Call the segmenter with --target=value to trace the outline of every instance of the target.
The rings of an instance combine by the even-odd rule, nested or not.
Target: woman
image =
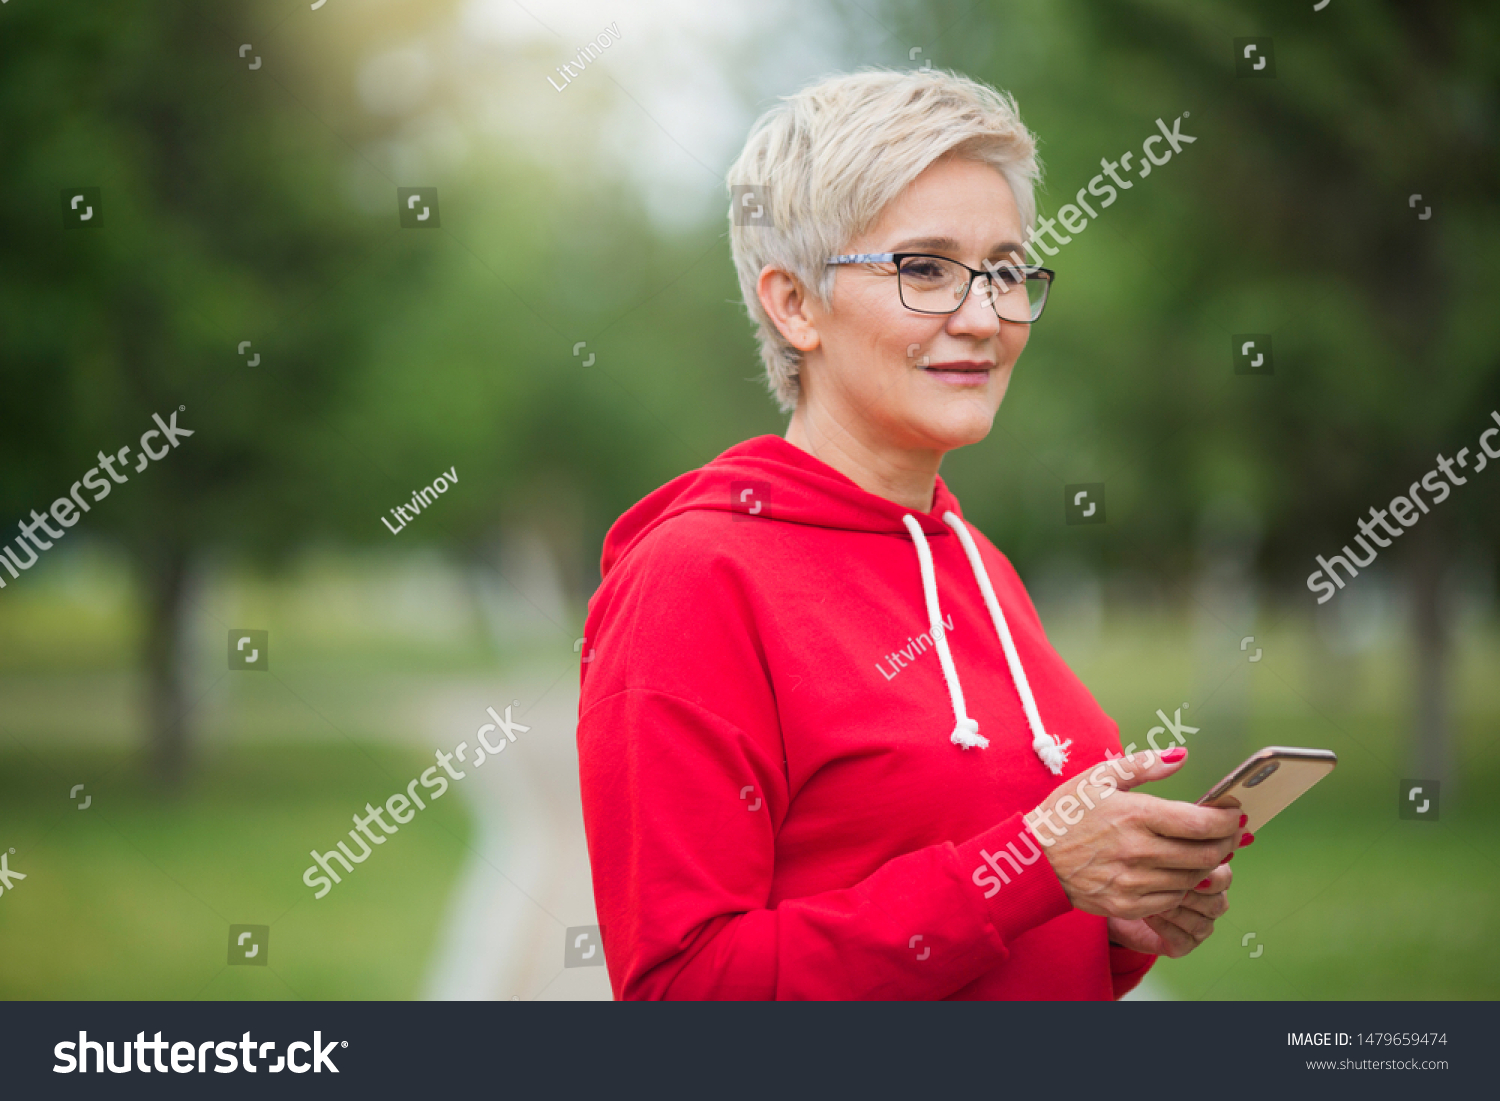
[[[1008,96],[955,74],[868,72],[825,79],[762,117],[728,178],[750,185],[730,230],[734,257],[774,394],[791,417],[786,436],[750,439],[644,498],[615,524],[604,543],[601,586],[590,605],[578,730],[584,810],[598,913],[613,989],[618,998],[1115,998],[1134,986],[1159,954],[1181,956],[1201,942],[1224,911],[1239,812],[1165,801],[1127,790],[1180,768],[1184,749],[1121,758],[1117,729],[1051,647],[1013,567],[962,515],[938,471],[944,453],[985,439],[1050,284],[1050,272],[1024,264],[1024,232],[1034,221],[1035,145]]]

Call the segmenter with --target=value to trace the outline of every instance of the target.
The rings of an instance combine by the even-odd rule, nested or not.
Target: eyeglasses
[[[868,264],[893,266],[893,270],[885,273],[898,275],[898,292],[903,306],[915,312],[944,315],[957,312],[965,302],[976,278],[982,277],[986,280],[984,292],[1000,321],[1024,324],[1035,322],[1042,314],[1055,273],[1045,267],[985,261],[985,270],[977,270],[950,258],[927,254],[879,253],[835,256],[826,262],[830,265]]]

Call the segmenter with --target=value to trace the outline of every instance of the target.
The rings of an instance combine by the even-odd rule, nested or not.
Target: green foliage
[[[279,550],[324,511],[307,478],[322,420],[347,390],[367,340],[356,303],[340,299],[308,310],[372,242],[340,204],[308,202],[307,196],[335,193],[336,159],[309,153],[315,128],[290,118],[234,59],[226,34],[190,5],[100,5],[85,10],[17,12],[0,45],[0,131],[9,136],[2,163],[8,202],[0,213],[0,230],[9,244],[0,263],[0,323],[8,335],[0,376],[6,397],[0,434],[0,507],[8,513],[46,505],[95,462],[95,451],[136,443],[152,415],[186,407],[180,422],[197,434],[176,454],[87,518],[90,533],[111,532],[137,547],[168,541],[191,545],[231,542],[246,549]],[[57,201],[61,188],[97,185],[104,194],[101,229],[65,229]],[[253,370],[235,348],[247,338],[262,358]]]
[[[1110,563],[1171,578],[1189,568],[1199,519],[1218,499],[1241,500],[1267,536],[1263,567],[1284,586],[1298,587],[1312,554],[1348,539],[1354,519],[1432,468],[1435,454],[1470,446],[1500,403],[1496,314],[1482,305],[1500,293],[1494,199],[1500,179],[1495,130],[1495,58],[1473,46],[1496,35],[1496,12],[1394,4],[1347,5],[1335,14],[1239,0],[1154,0],[1122,4],[1009,5],[994,18],[952,28],[940,38],[944,62],[1013,91],[1040,140],[1048,177],[1040,209],[1053,213],[1110,160],[1184,113],[1183,131],[1199,139],[1132,188],[1049,263],[1060,271],[1055,299],[1022,360],[997,423],[999,460],[989,445],[952,456],[951,475],[975,520],[1032,560],[1082,539]],[[1497,536],[1494,482],[1457,493],[1436,521],[1491,544]],[[1097,480],[1109,487],[1109,531],[1059,528],[1061,484]],[[1270,34],[1277,48],[1277,79],[1245,80],[1234,75],[1232,38]],[[1234,376],[1230,366],[1231,336],[1270,332],[1276,345],[1273,377]],[[945,20],[930,14],[912,19],[911,41]],[[1429,202],[1436,215],[1423,222],[1416,213]]]
[[[441,180],[443,228],[433,233],[397,229],[393,170],[374,152],[401,124],[363,109],[354,93],[361,55],[437,27],[453,10],[397,4],[389,22],[348,28],[356,44],[339,46],[299,23],[295,41],[256,3],[208,12],[175,2],[137,11],[109,2],[86,10],[9,10],[0,53],[0,230],[9,245],[0,261],[0,512],[46,504],[92,463],[94,451],[136,439],[152,413],[185,405],[192,446],[88,524],[140,544],[162,537],[277,558],[320,532],[361,540],[389,539],[377,517],[451,465],[467,489],[405,538],[465,543],[507,517],[566,498],[591,540],[634,498],[745,436],[781,425],[762,389],[720,225],[660,232],[599,155],[487,139]],[[1350,520],[1471,439],[1500,394],[1495,358],[1495,162],[1494,57],[1474,44],[1493,36],[1495,14],[1377,3],[1317,14],[1242,0],[1008,6],[982,17],[948,2],[890,12],[889,63],[903,64],[901,42],[1016,93],[1048,167],[1042,209],[1056,211],[1111,158],[1181,114],[1198,141],[1122,197],[1057,257],[1058,293],[1021,364],[991,442],[952,457],[948,471],[974,518],[1025,561],[1084,546],[1112,565],[1179,576],[1204,509],[1225,497],[1242,500],[1268,535],[1267,568],[1293,582],[1312,551],[1345,539]],[[1110,528],[1082,533],[1058,524],[1062,484],[1094,479],[1109,485]],[[1274,377],[1231,375],[1230,335],[1270,331],[1277,342]],[[1277,80],[1236,79],[1231,39],[1269,33],[1279,45]],[[56,194],[81,183],[105,189],[105,228],[64,230]],[[1494,540],[1493,490],[1461,493],[1440,520]],[[234,42],[265,41],[266,69],[248,72]],[[1418,222],[1406,197],[1419,191],[1438,213]],[[352,193],[388,194],[384,210],[360,208]],[[246,338],[263,359],[253,370],[234,349]],[[585,340],[595,365],[571,354]]]
[[[432,804],[320,900],[298,878],[313,842],[332,848],[352,814],[396,789],[432,761],[417,751],[343,744],[271,744],[233,751],[207,770],[191,797],[165,802],[145,785],[119,752],[50,750],[42,753],[6,751],[0,764],[0,825],[17,850],[8,865],[28,876],[0,904],[0,997],[7,999],[382,999],[418,997],[448,899],[467,853],[470,826],[457,798]],[[226,967],[230,924],[271,925],[269,966]],[[63,796],[79,781],[94,801],[82,812]]]

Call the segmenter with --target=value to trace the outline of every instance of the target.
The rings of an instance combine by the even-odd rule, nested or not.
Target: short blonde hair
[[[784,339],[760,303],[755,286],[765,265],[788,272],[827,308],[835,270],[825,261],[877,220],[882,210],[934,161],[951,153],[994,166],[1010,184],[1026,231],[1035,223],[1034,185],[1040,178],[1034,138],[1022,122],[1013,97],[963,75],[941,70],[899,71],[868,69],[825,78],[774,105],[759,118],[727,176],[731,191],[730,242],[743,298],[755,327],[769,387],[784,413],[793,409],[799,396],[801,353]],[[769,224],[751,221],[737,205],[748,187],[755,205],[764,205]]]

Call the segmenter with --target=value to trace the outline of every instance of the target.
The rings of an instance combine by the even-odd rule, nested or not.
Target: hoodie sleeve
[[[1154,955],[1137,952],[1114,944],[1109,944],[1109,954],[1114,996],[1117,1000],[1136,988],[1159,957]]]
[[[612,985],[618,999],[936,999],[952,994],[1008,957],[1007,944],[1023,932],[1072,908],[1049,865],[1043,860],[987,900],[973,875],[986,866],[982,852],[997,853],[1027,830],[1019,813],[964,843],[929,846],[890,860],[862,881],[846,889],[786,900],[768,910],[776,822],[786,809],[786,786],[748,733],[702,706],[655,691],[627,689],[599,702],[580,718],[582,792],[596,899]]]

